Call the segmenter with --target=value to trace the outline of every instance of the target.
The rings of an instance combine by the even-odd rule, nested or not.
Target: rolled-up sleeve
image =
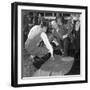
[[[47,36],[43,31],[41,34],[42,41],[43,39],[45,46],[46,44],[46,48],[51,52],[49,53],[53,54],[53,49],[51,45]]]

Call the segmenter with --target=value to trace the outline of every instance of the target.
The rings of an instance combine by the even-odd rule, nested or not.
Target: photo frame
[[[68,84],[83,83],[87,83],[88,81],[88,74],[87,48],[87,42],[88,24],[87,19],[88,21],[88,7],[86,6],[80,6],[52,4],[32,3],[19,2],[15,2],[11,4],[11,33],[12,31],[11,36],[11,85],[14,87],[34,86],[49,85]],[[45,52],[46,48],[44,49],[43,50],[40,46],[40,51],[38,51],[38,48],[34,47],[33,46],[33,45],[37,44],[35,43],[38,39],[39,41],[38,36],[36,37],[36,41],[31,40],[30,44],[32,44],[32,46],[31,48],[26,49],[26,42],[29,37],[31,37],[32,34],[29,35],[30,31],[27,30],[32,30],[35,25],[40,26],[40,31],[45,24],[49,30],[51,30],[56,29],[56,31],[59,30],[55,28],[54,29],[55,24],[56,26],[60,24],[59,17],[63,24],[64,25],[60,25],[59,31],[60,29],[63,30],[71,30],[71,28],[75,29],[79,26],[75,26],[76,24],[79,25],[80,31],[78,35],[78,33],[74,31],[73,34],[75,42],[73,40],[71,36],[69,36],[69,35],[72,31],[69,32],[68,36],[70,40],[70,43],[73,42],[72,44],[68,44],[67,42],[69,42],[67,39],[62,39],[61,37],[61,42],[59,43],[60,45],[63,41],[63,49],[60,49],[60,46],[59,49],[61,50],[59,54],[58,53],[57,55],[58,51],[57,49],[55,53],[53,50],[54,56],[55,61],[53,61],[50,56],[48,60],[47,58],[48,56],[46,55],[51,55],[51,51],[49,54],[46,50]],[[33,48],[35,48],[34,53],[35,55],[32,55],[32,52],[27,53]],[[51,44],[51,47],[54,43],[57,47],[57,44],[53,39],[53,44]],[[47,48],[51,50],[48,46],[49,44],[47,45],[45,44]],[[67,53],[65,55],[65,51],[66,53],[68,49],[70,51]],[[37,35],[36,32],[34,32],[35,36]],[[67,36],[62,35],[63,38]],[[68,48],[66,49],[64,48],[68,46]],[[36,49],[38,52],[36,55]],[[41,60],[43,63],[41,66]],[[32,63],[35,61],[35,64]],[[44,55],[42,58],[42,54]],[[39,59],[39,63],[38,61],[37,59]],[[48,36],[46,33],[45,36],[46,34],[48,38]],[[77,48],[78,46],[79,45],[79,48]],[[48,54],[44,53],[47,52]],[[54,24],[54,26],[53,26],[53,22]],[[39,36],[41,34],[40,32]],[[79,40],[79,43],[77,41]],[[73,48],[73,49],[71,48],[72,46]],[[33,58],[31,57],[34,57],[34,60]],[[43,58],[44,61],[42,61]],[[79,37],[79,39],[78,38],[76,37]]]

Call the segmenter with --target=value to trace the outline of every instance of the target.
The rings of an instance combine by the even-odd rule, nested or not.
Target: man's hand
[[[48,50],[48,51],[51,55],[52,60],[54,60],[53,52],[53,48],[49,41],[48,37],[47,37],[46,33],[43,32],[41,35],[41,37],[43,41],[46,46],[46,47]]]
[[[50,60],[53,60],[51,61],[55,60],[55,58],[53,54],[51,54]]]

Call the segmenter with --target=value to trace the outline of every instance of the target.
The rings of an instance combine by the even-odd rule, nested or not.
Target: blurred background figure
[[[64,49],[64,56],[70,56],[70,50],[71,46],[70,48],[71,44],[71,40],[70,35],[73,30],[73,19],[70,15],[69,19],[68,19],[66,24],[64,24],[64,28],[65,26],[64,31],[66,31],[66,35],[65,33],[66,36],[63,41]]]
[[[38,25],[38,13],[36,12],[37,13],[33,13],[33,25]]]
[[[44,23],[43,22],[43,18],[39,12],[38,17],[38,24]]]
[[[72,14],[72,18],[73,20],[72,21],[73,21],[73,29],[70,35],[69,36],[71,42],[71,44],[70,44],[70,50],[69,50],[69,53],[71,56],[77,57],[78,56],[80,57],[80,54],[79,54],[80,53],[80,14],[75,14],[76,15]],[[77,17],[77,16],[79,16]],[[78,53],[77,53],[78,52]],[[78,55],[77,55],[78,54]]]
[[[75,22],[75,30],[73,31],[75,39],[74,37],[74,39],[73,44],[75,52],[74,55],[77,59],[78,58],[80,57],[80,21],[78,20],[76,21]]]
[[[58,25],[62,25],[63,24],[64,16],[63,18],[63,13],[57,13],[56,16],[56,21]]]
[[[31,18],[29,14],[27,15],[25,15],[24,20],[23,31],[24,29],[23,33],[24,31],[23,35],[24,33],[24,43],[26,41],[28,33],[29,33],[29,29],[30,29],[29,25],[31,21]]]

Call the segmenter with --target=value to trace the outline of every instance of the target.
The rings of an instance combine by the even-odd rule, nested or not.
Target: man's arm
[[[45,46],[46,44],[46,47],[49,51],[51,53],[51,57],[53,57],[53,49],[51,45],[47,36],[43,31],[41,34],[42,41],[43,39]]]

